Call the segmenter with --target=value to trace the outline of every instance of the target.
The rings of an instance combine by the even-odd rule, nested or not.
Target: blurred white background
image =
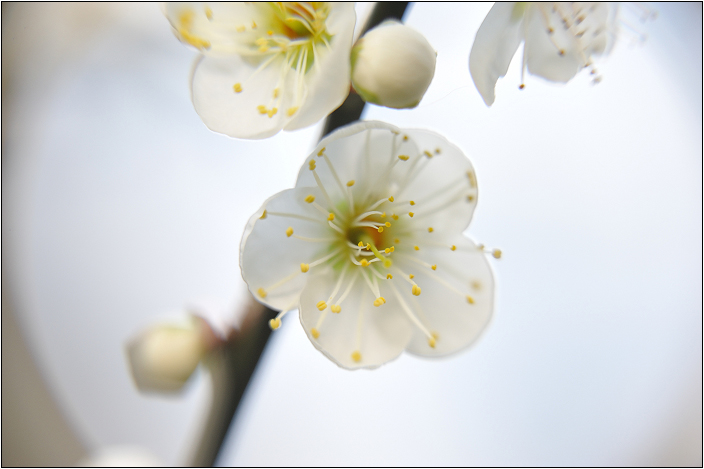
[[[340,370],[312,347],[293,313],[272,337],[218,462],[224,465],[503,465],[636,465],[702,465],[702,3],[647,5],[659,14],[655,21],[638,22],[639,6],[622,6],[622,33],[613,54],[598,66],[604,81],[592,87],[586,74],[561,87],[529,76],[520,92],[520,55],[497,87],[497,103],[487,109],[470,80],[467,61],[473,38],[491,4],[413,4],[405,22],[424,34],[438,52],[436,76],[420,107],[405,112],[370,106],[363,117],[438,131],[467,152],[477,170],[481,197],[467,236],[504,251],[504,259],[493,263],[498,285],[495,319],[478,343],[468,351],[441,361],[405,356],[373,372]],[[156,4],[30,4],[2,5],[2,220],[3,288],[54,400],[89,453],[117,445],[137,445],[168,464],[186,464],[208,406],[210,383],[200,372],[181,397],[140,396],[129,378],[123,347],[126,340],[148,324],[181,314],[187,305],[203,305],[217,322],[231,321],[247,294],[238,269],[238,244],[245,222],[265,198],[294,184],[297,171],[319,136],[321,125],[261,141],[238,141],[207,131],[189,101],[188,74],[195,53],[178,43]]]

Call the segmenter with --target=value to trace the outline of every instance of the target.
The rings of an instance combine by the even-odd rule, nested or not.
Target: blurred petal
[[[523,4],[511,2],[506,3],[496,2],[490,11],[477,32],[470,54],[469,67],[472,78],[485,103],[489,106],[493,104],[495,97],[494,90],[498,78],[505,76],[511,61],[523,39]]]

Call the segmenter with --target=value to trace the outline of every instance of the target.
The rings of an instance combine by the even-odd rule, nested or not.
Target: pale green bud
[[[413,29],[395,21],[382,24],[366,33],[353,47],[351,57],[352,70],[351,75],[353,87],[365,101],[395,109],[412,108],[417,106],[430,84],[434,75],[436,59],[436,53],[424,36]]]

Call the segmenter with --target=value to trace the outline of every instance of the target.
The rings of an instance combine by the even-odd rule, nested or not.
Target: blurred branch
[[[237,410],[270,336],[269,320],[275,317],[277,313],[252,299],[240,330],[233,331],[226,344],[220,349],[213,353],[207,362],[213,381],[213,399],[209,415],[206,421],[204,430],[190,465],[195,466],[214,466],[228,431],[237,414]],[[352,92],[338,109],[328,116],[321,138],[336,129],[359,119],[364,109],[365,103],[357,93]],[[387,19],[402,20],[409,2],[377,2],[363,30],[362,34]]]

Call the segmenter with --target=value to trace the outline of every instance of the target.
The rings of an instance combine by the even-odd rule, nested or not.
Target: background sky
[[[405,355],[377,370],[350,372],[338,368],[312,347],[293,313],[271,339],[227,439],[221,465],[570,465],[702,465],[702,3],[648,5],[658,18],[640,23],[641,6],[622,6],[619,42],[610,56],[597,64],[604,81],[594,87],[584,73],[563,87],[529,76],[520,92],[520,54],[497,86],[495,105],[487,109],[470,80],[467,63],[473,38],[491,4],[418,4],[407,13],[406,23],[423,33],[438,53],[435,80],[417,109],[401,111],[369,106],[364,117],[408,128],[430,128],[464,149],[477,170],[480,200],[466,236],[504,252],[501,261],[491,260],[497,282],[495,319],[472,349],[439,361]],[[234,319],[247,294],[238,269],[238,245],[245,222],[269,195],[293,186],[298,169],[319,137],[321,125],[259,141],[234,140],[208,131],[195,113],[189,100],[188,73],[195,54],[177,41],[156,4],[51,5],[34,4],[3,11],[3,60],[13,60],[12,74],[3,70],[3,294],[10,292],[24,334],[57,403],[82,442],[92,451],[119,445],[138,445],[166,464],[186,463],[209,404],[210,382],[199,371],[181,397],[142,395],[135,390],[125,365],[124,342],[158,320],[181,317],[188,306],[197,307],[221,325]]]

